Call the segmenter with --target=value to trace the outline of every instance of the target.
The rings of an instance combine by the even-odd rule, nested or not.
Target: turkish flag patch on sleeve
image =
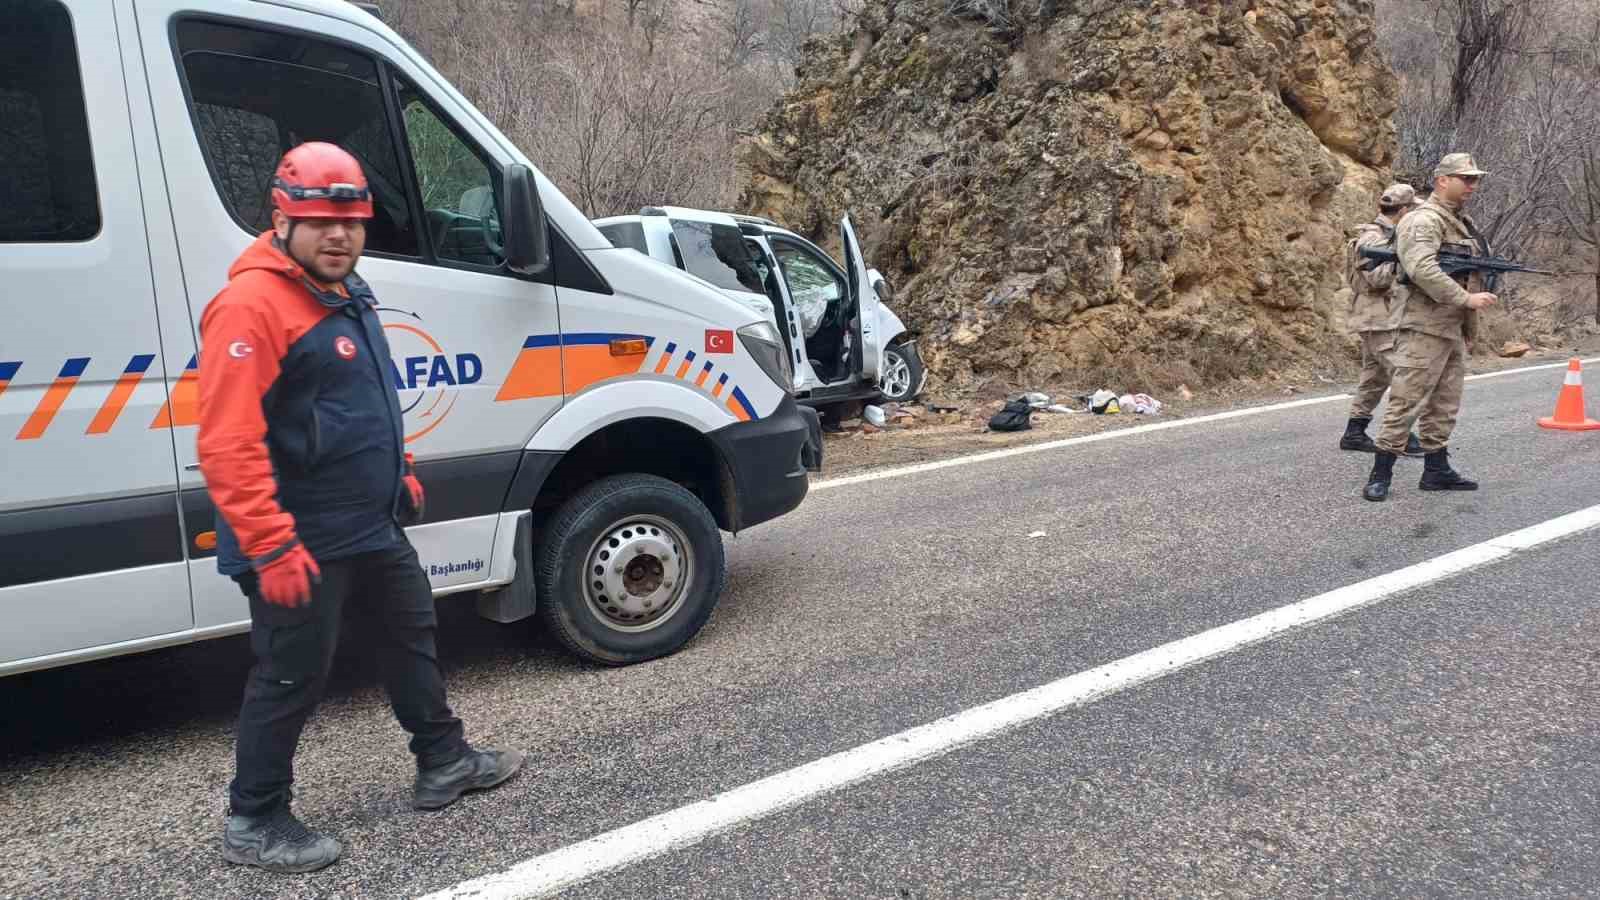
[[[730,354],[734,352],[734,334],[733,330],[707,329],[705,333],[705,353],[710,354]]]

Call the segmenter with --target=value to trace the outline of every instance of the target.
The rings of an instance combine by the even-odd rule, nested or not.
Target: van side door
[[[280,154],[299,143],[316,140],[337,143],[360,160],[374,195],[375,217],[366,224],[366,250],[357,270],[375,290],[392,355],[391,370],[404,413],[404,436],[428,491],[428,521],[410,531],[435,590],[451,590],[483,577],[502,505],[532,433],[563,404],[561,337],[553,276],[529,279],[506,270],[500,236],[500,183],[511,156],[377,25],[251,0],[209,0],[203,17],[185,0],[136,0],[163,160],[175,187],[172,205],[193,324],[225,282],[228,267],[252,239],[270,227],[270,186]],[[216,577],[204,590],[197,576],[197,619],[205,624],[242,619],[246,610],[238,591]],[[558,266],[575,255],[552,229],[552,256]],[[180,463],[194,461],[194,432],[190,428],[179,444]],[[185,487],[200,487],[198,473],[185,472]]]
[[[179,521],[171,407],[166,386],[175,356],[162,346],[144,218],[134,136],[122,66],[124,44],[134,40],[126,9],[91,0],[7,0],[0,9],[0,184],[0,267],[7,281],[0,305],[0,598],[0,673],[47,664],[51,656],[188,631],[194,624]]]

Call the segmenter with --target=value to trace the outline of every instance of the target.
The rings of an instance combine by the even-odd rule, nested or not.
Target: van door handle
[[[184,469],[187,471],[198,471],[200,468],[200,463],[197,462],[184,465]]]

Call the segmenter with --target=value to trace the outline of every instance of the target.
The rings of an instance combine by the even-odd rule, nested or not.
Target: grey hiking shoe
[[[223,859],[232,863],[255,866],[275,873],[305,873],[325,868],[337,860],[343,850],[336,840],[311,830],[297,819],[287,806],[273,813],[257,817],[229,815],[225,826],[223,844]]]
[[[445,765],[417,771],[414,793],[414,806],[419,809],[432,810],[449,806],[465,792],[493,788],[513,776],[524,763],[525,754],[515,750],[473,750],[454,762]]]

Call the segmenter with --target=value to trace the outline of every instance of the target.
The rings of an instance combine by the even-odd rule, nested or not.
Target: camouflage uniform
[[[1349,278],[1352,293],[1347,321],[1350,328],[1360,336],[1362,347],[1362,372],[1349,413],[1351,420],[1370,420],[1392,378],[1392,369],[1387,359],[1387,351],[1393,346],[1394,337],[1390,323],[1389,294],[1397,274],[1395,263],[1384,263],[1367,270],[1352,266]],[[1360,225],[1352,249],[1352,255],[1367,246],[1390,244],[1394,238],[1396,223],[1381,215],[1376,221]],[[1415,194],[1409,185],[1396,184],[1385,190],[1379,203],[1384,207],[1409,206]]]
[[[1417,423],[1419,442],[1426,452],[1446,447],[1458,415],[1465,375],[1466,344],[1476,333],[1477,313],[1466,306],[1468,294],[1482,289],[1477,276],[1453,278],[1440,271],[1436,254],[1442,249],[1485,256],[1486,250],[1468,219],[1437,199],[1432,199],[1406,216],[1396,236],[1396,251],[1411,283],[1396,288],[1391,309],[1391,322],[1396,331],[1389,359],[1394,369],[1391,398],[1376,443],[1381,451],[1402,453],[1411,424]]]
[[[1405,215],[1396,231],[1396,252],[1407,283],[1395,285],[1390,298],[1391,325],[1395,330],[1389,361],[1393,367],[1390,402],[1376,440],[1377,454],[1363,497],[1376,502],[1387,498],[1395,457],[1404,451],[1411,425],[1418,424],[1418,439],[1426,457],[1420,488],[1424,490],[1474,490],[1479,486],[1450,467],[1447,446],[1460,406],[1466,370],[1467,342],[1476,334],[1477,314],[1469,305],[1470,295],[1484,290],[1479,275],[1452,278],[1441,270],[1437,256],[1442,250],[1476,256],[1488,255],[1488,248],[1468,218],[1436,191],[1425,204]],[[1465,152],[1446,155],[1434,170],[1434,177],[1480,178],[1485,174]]]

